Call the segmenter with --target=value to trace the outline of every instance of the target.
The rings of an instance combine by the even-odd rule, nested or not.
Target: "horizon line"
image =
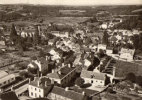
[[[45,5],[49,6],[47,5],[52,6],[141,6],[142,4],[91,4],[93,5],[89,4],[88,5],[86,4],[82,5],[84,4],[78,5],[79,4],[75,5],[69,4],[70,5],[66,4],[40,4],[26,3],[7,3],[3,4],[5,3],[0,3],[0,5],[34,5],[47,6]]]

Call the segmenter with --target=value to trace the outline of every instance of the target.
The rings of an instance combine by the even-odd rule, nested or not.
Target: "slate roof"
[[[60,69],[61,74],[57,73],[59,72],[50,73],[46,76],[50,78],[61,79],[70,72],[74,69],[76,68],[74,68],[64,67]]]
[[[89,79],[93,78],[99,80],[105,80],[105,74],[103,73],[98,73],[90,71],[83,70],[81,73],[81,77],[86,78],[91,78]]]
[[[57,94],[64,97],[74,100],[83,100],[84,97],[85,96],[80,93],[75,92],[70,90],[66,91],[65,90],[65,89],[60,87],[54,86],[51,92],[52,93]]]
[[[9,92],[7,92],[0,94],[0,100],[19,100],[16,95],[15,92],[11,91]]]

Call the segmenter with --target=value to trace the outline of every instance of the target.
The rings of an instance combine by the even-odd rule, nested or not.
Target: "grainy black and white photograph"
[[[0,0],[0,100],[142,100],[142,0]]]

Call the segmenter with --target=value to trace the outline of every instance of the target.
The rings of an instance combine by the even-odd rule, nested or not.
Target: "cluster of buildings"
[[[76,78],[76,76],[79,72],[81,78],[84,80],[84,84],[89,84],[93,87],[99,87],[103,88],[108,85],[107,80],[109,79],[111,84],[115,78],[115,70],[116,72],[115,65],[108,69],[108,66],[112,59],[115,59],[129,61],[133,61],[135,52],[135,49],[125,48],[119,48],[117,53],[114,53],[114,46],[120,44],[125,44],[129,43],[133,45],[133,43],[130,37],[136,34],[140,33],[134,30],[133,31],[123,30],[112,30],[108,29],[115,24],[123,22],[121,18],[116,18],[117,22],[104,23],[100,26],[100,30],[96,32],[91,32],[87,26],[83,26],[79,25],[73,28],[73,33],[69,31],[61,31],[53,30],[46,34],[44,33],[53,25],[38,25],[39,35],[45,38],[47,34],[53,35],[53,39],[48,39],[47,45],[41,46],[42,50],[45,54],[41,57],[37,57],[36,59],[32,59],[26,68],[35,68],[38,70],[34,74],[34,80],[29,79],[28,90],[28,96],[31,98],[48,98],[52,100],[90,100],[89,94],[93,94],[96,92],[94,88],[89,88],[81,89],[77,92],[75,89],[71,89],[70,85],[73,84],[74,88],[76,83],[71,81]],[[17,34],[24,38],[29,37],[34,37],[36,31],[34,26],[30,26],[22,28],[17,28]],[[0,87],[6,85],[15,81],[15,74],[8,74],[7,72],[1,71],[0,82]],[[102,43],[102,40],[104,33],[105,35],[104,28],[108,35],[109,35],[108,39],[109,45]],[[103,11],[98,13],[98,15],[105,14],[109,15],[103,18],[109,20],[109,16],[112,16],[107,12]],[[5,45],[4,42],[0,41],[0,45]],[[94,95],[91,100],[96,100]],[[97,20],[103,20],[102,18]],[[109,72],[105,71],[109,69]]]

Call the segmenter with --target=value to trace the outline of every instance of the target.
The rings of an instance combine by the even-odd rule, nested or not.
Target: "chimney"
[[[42,72],[40,76],[42,77]]]
[[[48,61],[48,56],[46,56],[46,61]]]
[[[68,67],[71,68],[71,64],[68,64]]]
[[[30,84],[31,80],[29,77],[29,82]]]
[[[64,67],[64,63],[62,63],[62,67]]]
[[[69,87],[67,87],[66,86],[65,91],[68,91],[69,89]]]
[[[37,84],[39,88],[40,82],[40,81],[36,81],[39,82]]]
[[[34,77],[34,82],[36,79],[36,77]]]
[[[57,71],[59,72],[57,73],[61,75],[61,71]]]
[[[54,84],[54,80],[52,78],[51,83],[52,84]]]
[[[56,70],[52,69],[52,73],[56,72],[54,71]]]
[[[115,77],[116,69],[116,67],[113,67],[113,74],[112,72],[113,76],[114,77]]]
[[[13,86],[12,84],[11,89],[11,91],[14,91]]]
[[[45,81],[45,87],[47,87],[47,81]]]
[[[85,92],[83,90],[82,95],[85,95]]]

